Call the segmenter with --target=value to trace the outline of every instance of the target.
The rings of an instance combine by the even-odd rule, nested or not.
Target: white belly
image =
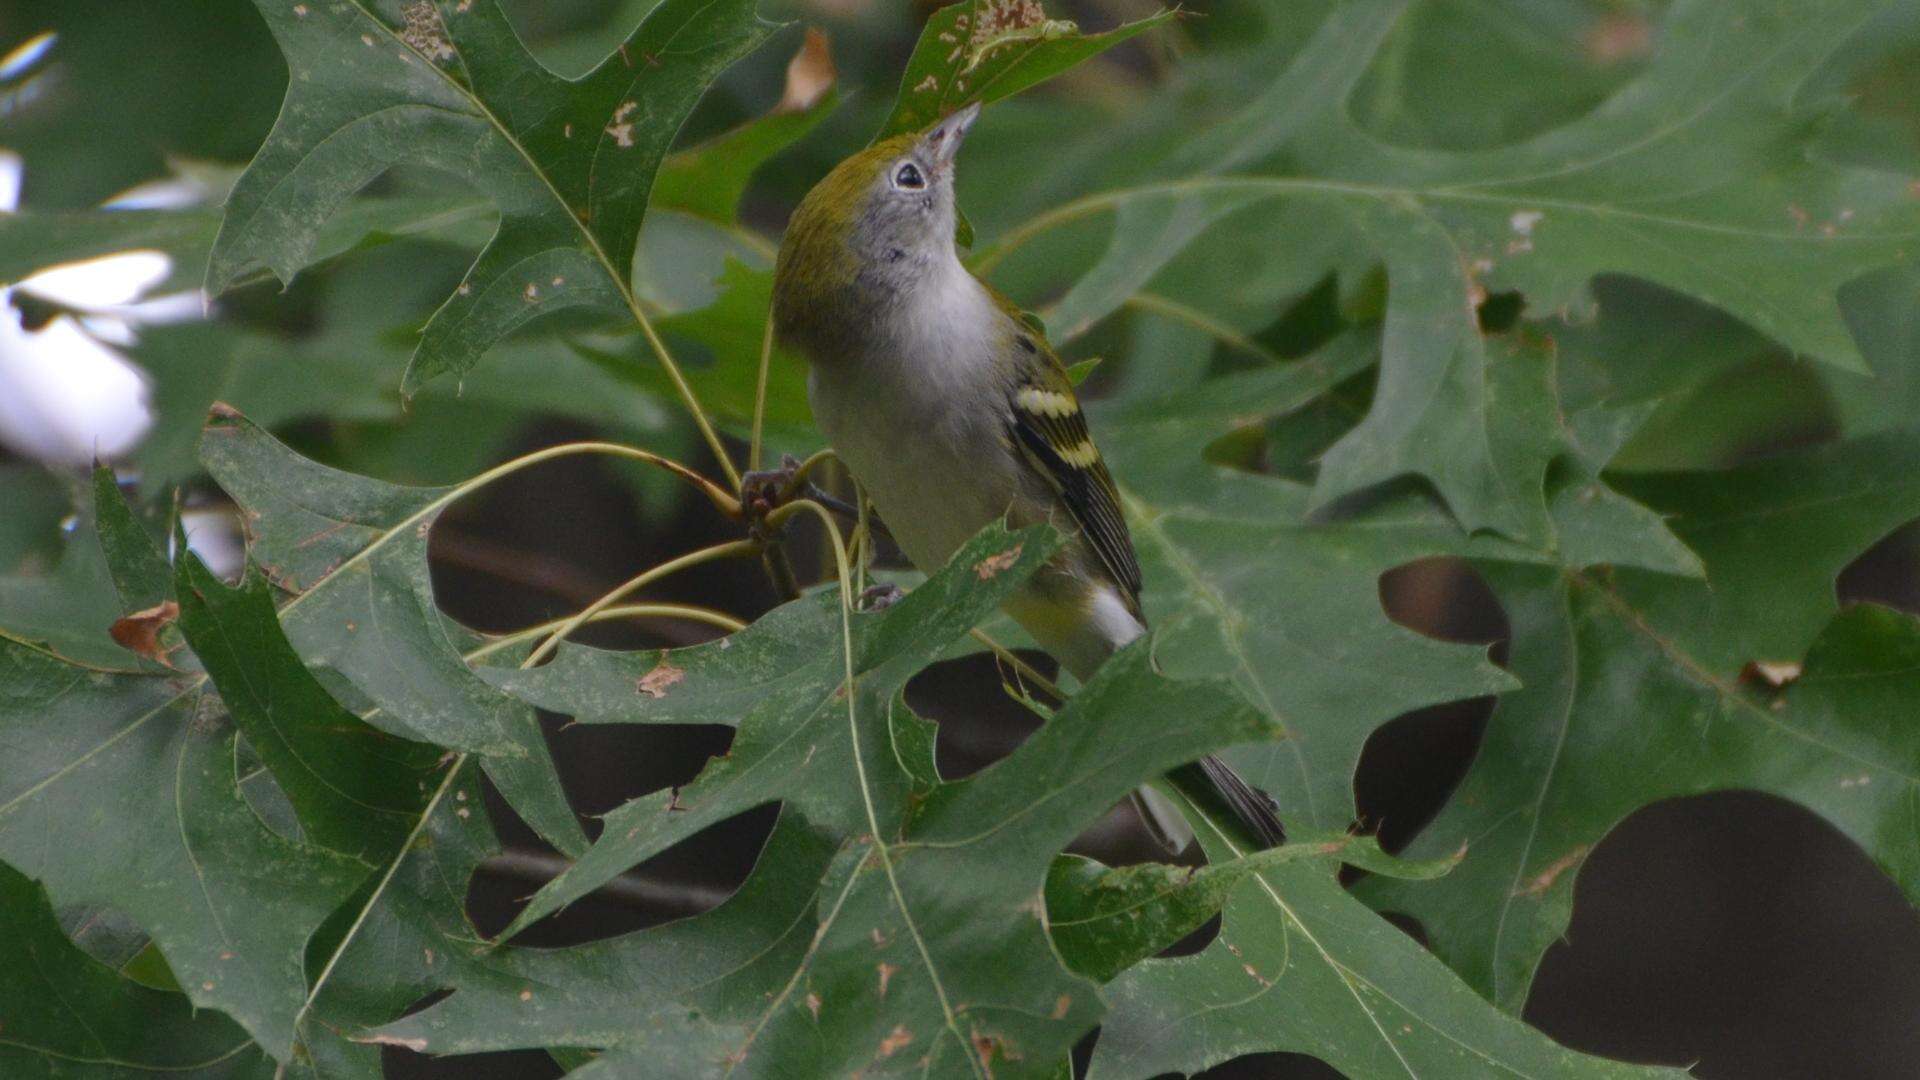
[[[977,281],[951,256],[932,271],[932,279],[898,300],[882,331],[852,354],[815,363],[808,387],[817,423],[838,454],[867,491],[898,545],[918,568],[931,574],[980,529],[1003,516],[1023,490],[1025,474],[1006,441],[1006,374],[996,352],[1012,347],[1013,326]]]
[[[939,569],[958,548],[988,524],[1005,516],[1022,480],[1005,451],[1001,433],[985,429],[997,422],[997,416],[967,415],[955,399],[926,393],[924,389],[874,385],[868,380],[845,380],[817,374],[810,381],[810,395],[818,424],[846,466],[865,489],[895,540],[915,566],[928,574]]]

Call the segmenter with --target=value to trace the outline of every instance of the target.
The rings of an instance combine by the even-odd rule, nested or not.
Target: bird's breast
[[[971,321],[951,313],[928,313],[894,331],[875,334],[843,362],[814,365],[808,388],[817,422],[841,458],[869,494],[895,540],[916,566],[931,573],[977,531],[1005,515],[1022,490],[1023,475],[1005,439],[1006,398],[987,318]]]

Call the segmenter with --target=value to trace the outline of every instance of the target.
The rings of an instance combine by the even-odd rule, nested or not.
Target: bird
[[[870,499],[897,545],[916,568],[931,574],[981,529],[1000,519],[1017,528],[1047,522],[1067,537],[1062,550],[1003,605],[1005,612],[1077,679],[1088,681],[1110,655],[1147,632],[1141,601],[1142,575],[1112,476],[1091,436],[1073,384],[1038,322],[963,265],[956,244],[955,164],[959,149],[981,112],[977,101],[921,129],[883,139],[837,164],[796,206],[777,254],[773,292],[774,333],[784,348],[807,360],[809,398],[818,428]],[[1210,754],[1174,775],[1204,782],[1263,847],[1285,842],[1275,803]],[[1192,837],[1191,828],[1170,802],[1148,787],[1134,793],[1135,806],[1157,840],[1176,853]]]

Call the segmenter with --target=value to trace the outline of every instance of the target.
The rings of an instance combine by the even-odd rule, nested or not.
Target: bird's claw
[[[751,471],[742,475],[740,502],[746,518],[757,525],[763,522],[766,516],[791,498],[791,487],[802,463],[798,459],[789,454],[783,455],[781,467],[773,469]]]

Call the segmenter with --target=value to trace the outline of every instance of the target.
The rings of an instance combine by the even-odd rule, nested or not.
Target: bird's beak
[[[982,105],[976,102],[952,114],[931,128],[923,140],[923,146],[933,162],[940,165],[950,164],[957,154],[961,144],[977,119]]]

